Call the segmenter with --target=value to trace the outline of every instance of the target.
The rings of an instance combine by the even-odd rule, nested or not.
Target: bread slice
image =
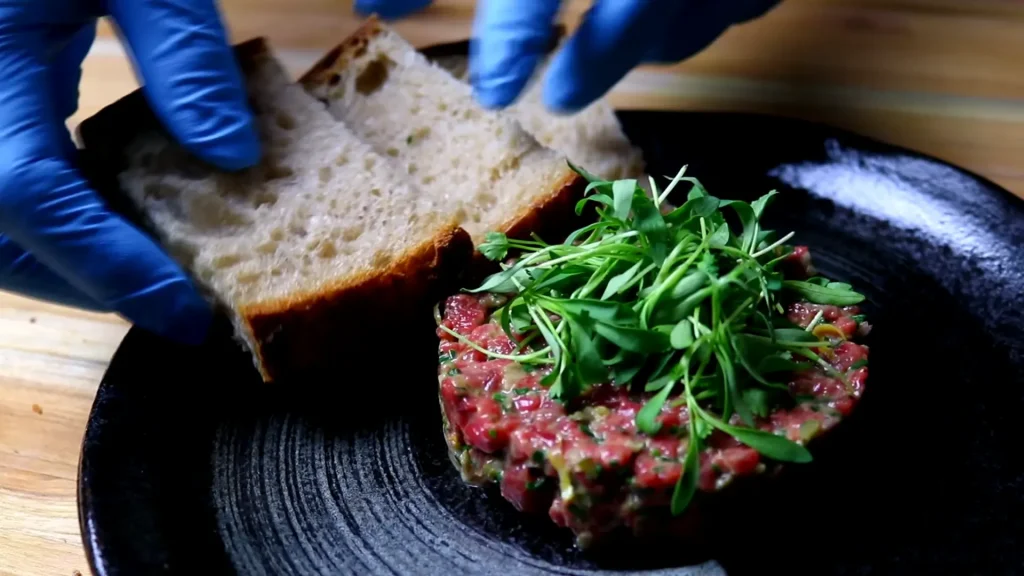
[[[543,86],[542,79],[550,60],[545,58],[518,100],[507,108],[518,122],[542,144],[560,152],[575,164],[600,177],[609,180],[636,178],[646,185],[645,168],[642,152],[632,144],[624,133],[613,108],[606,98],[600,98],[581,110],[571,114],[553,114],[543,103]],[[436,55],[432,60],[462,81],[468,81],[468,55],[452,53]]]
[[[533,233],[549,238],[574,227],[574,206],[586,183],[570,168],[564,155],[540,144],[509,114],[485,110],[477,104],[469,86],[427,59],[408,42],[374,16],[369,18],[362,26],[299,79],[307,91],[325,103],[333,116],[346,124],[428,194],[447,203],[450,212],[478,244],[490,230],[520,237]]]
[[[324,110],[323,106],[291,80],[261,37],[235,46],[264,145],[264,159],[254,168],[235,173],[218,172],[185,152],[161,128],[138,90],[82,123],[77,134],[86,151],[101,162],[102,187],[124,197],[130,212],[196,280],[208,297],[230,314],[238,338],[248,347],[265,382],[314,373],[357,343],[352,335],[369,344],[373,328],[400,320],[407,312],[434,300],[449,288],[441,282],[463,266],[473,252],[469,236],[445,215],[449,208],[441,199],[424,193],[390,168],[390,163]]]

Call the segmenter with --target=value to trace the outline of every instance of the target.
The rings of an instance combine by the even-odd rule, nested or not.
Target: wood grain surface
[[[761,111],[824,121],[930,154],[984,175],[1024,196],[1024,3],[1008,0],[786,0],[765,18],[730,30],[705,52],[676,66],[638,68],[617,87],[611,98],[619,107]],[[115,316],[84,313],[0,292],[0,575],[70,575],[77,571],[88,574],[78,529],[75,492],[79,445],[97,383],[128,326]],[[233,40],[265,35],[296,75],[358,24],[349,2],[334,0],[221,0]],[[80,109],[70,121],[71,126],[138,85],[128,61],[106,24],[84,67]],[[395,25],[416,45],[462,38],[469,34],[474,2],[466,0],[439,1],[425,13]],[[565,16],[571,27],[578,21],[588,2],[567,1]]]

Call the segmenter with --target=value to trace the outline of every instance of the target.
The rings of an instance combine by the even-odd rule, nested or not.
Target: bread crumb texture
[[[573,176],[562,154],[542,145],[510,115],[481,108],[473,96],[470,86],[424,56],[397,33],[373,19],[301,80],[308,91],[326,104],[331,114],[349,126],[398,172],[405,175],[426,194],[446,204],[445,213],[456,215],[458,223],[479,243],[487,232],[502,229],[513,215],[546,198]]]

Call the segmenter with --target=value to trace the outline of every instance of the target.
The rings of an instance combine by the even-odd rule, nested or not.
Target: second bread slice
[[[595,175],[607,180],[634,178],[645,184],[643,153],[631,143],[622,128],[611,104],[606,97],[599,98],[580,111],[570,114],[559,114],[549,111],[543,101],[543,78],[551,61],[546,58],[538,67],[519,99],[507,108],[517,121],[541,143],[566,155],[571,161]],[[463,82],[468,82],[468,56],[464,54],[444,54],[431,59]]]
[[[332,51],[299,80],[307,90],[326,104],[331,114],[351,128],[427,194],[446,203],[449,211],[478,244],[489,231],[500,231],[513,236],[560,231],[572,220],[573,208],[586,183],[570,168],[564,155],[542,145],[510,115],[481,108],[475,100],[468,85],[428,59],[394,31],[372,16],[358,31]]]

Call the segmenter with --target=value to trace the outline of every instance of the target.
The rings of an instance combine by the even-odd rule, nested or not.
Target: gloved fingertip
[[[354,4],[354,9],[357,14],[364,16],[368,16],[374,14],[385,20],[397,19],[410,15],[427,7],[432,3],[432,0],[356,0]]]
[[[185,277],[178,277],[151,288],[142,294],[135,294],[115,305],[117,311],[139,326],[169,339],[189,345],[197,345],[205,340],[213,320],[213,310]]]
[[[567,115],[576,113],[585,108],[601,94],[596,94],[593,87],[581,84],[576,78],[587,78],[588,76],[570,72],[568,63],[561,53],[549,68],[543,80],[542,101],[550,113],[561,115]]]
[[[556,115],[572,115],[582,110],[592,101],[577,88],[557,79],[548,79],[545,83],[543,93],[543,103],[549,112]]]
[[[188,143],[202,157],[207,161],[223,169],[230,171],[235,171],[249,168],[259,163],[262,155],[262,146],[254,119],[250,116],[228,123],[220,132],[206,135],[203,140],[194,140]]]
[[[506,52],[495,50],[477,58],[471,56],[471,72],[470,76],[475,98],[482,107],[490,109],[500,109],[512,105],[519,97],[532,77],[540,56],[531,52],[521,53],[514,56],[511,50]]]
[[[213,320],[213,313],[211,307],[194,291],[190,290],[184,294],[178,306],[178,313],[171,316],[170,321],[163,330],[164,334],[169,338],[188,345],[198,345],[205,341]]]
[[[515,99],[517,95],[516,91],[506,86],[490,84],[482,85],[478,84],[474,86],[474,96],[478,103],[484,108],[490,110],[500,110],[510,105]]]

